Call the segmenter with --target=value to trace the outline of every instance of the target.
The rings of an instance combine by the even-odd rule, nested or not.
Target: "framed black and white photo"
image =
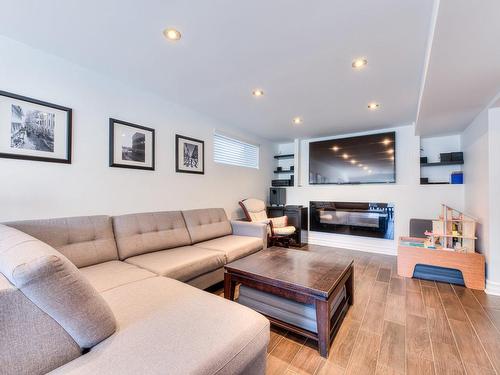
[[[155,170],[155,131],[154,129],[115,119],[110,118],[109,122],[110,142],[109,163],[110,167],[130,168],[134,169]]]
[[[191,138],[179,135],[176,135],[176,172],[189,173],[204,174],[204,141]]]
[[[0,91],[0,157],[8,158],[63,163],[71,163],[72,117],[72,109],[3,91]]]

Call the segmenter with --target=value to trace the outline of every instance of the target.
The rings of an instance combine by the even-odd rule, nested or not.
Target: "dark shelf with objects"
[[[295,170],[293,165],[288,165],[288,163],[285,163],[284,168],[278,164],[273,172],[273,173],[278,175],[289,174],[289,179],[280,178],[272,180],[271,186],[276,187],[287,187],[294,186],[294,174]],[[276,156],[275,154],[274,159],[279,163],[280,160],[292,159],[296,156],[293,154],[281,154]]]
[[[460,170],[449,173],[449,181],[439,181],[443,179],[438,177],[438,181],[430,181],[430,177],[422,177],[422,170],[428,167],[438,167],[461,166],[465,164],[464,163],[463,152],[450,152],[446,153],[440,153],[439,157],[440,161],[436,162],[429,162],[427,157],[420,157],[420,164],[421,171],[420,184],[423,185],[442,185],[459,184],[463,184],[463,171],[461,167]]]

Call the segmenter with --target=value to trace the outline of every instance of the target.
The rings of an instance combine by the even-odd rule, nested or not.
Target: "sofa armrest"
[[[232,220],[231,224],[234,235],[256,237],[261,238],[263,243],[263,249],[267,248],[267,223],[261,223],[238,221]]]

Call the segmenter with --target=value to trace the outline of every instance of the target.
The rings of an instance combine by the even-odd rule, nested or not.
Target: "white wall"
[[[231,217],[242,216],[237,204],[238,200],[251,196],[266,199],[271,175],[272,144],[224,126],[207,117],[163,100],[159,97],[105,77],[58,58],[0,36],[0,89],[73,108],[73,163],[68,165],[30,161],[0,159],[0,221],[80,215],[104,214],[213,207],[224,207]],[[108,124],[109,116],[156,129],[156,171],[144,171],[108,167]],[[258,170],[214,164],[212,156],[212,136],[214,129],[220,129],[228,133],[261,145],[261,169]],[[205,140],[205,175],[195,175],[175,173],[174,139],[176,133]]]
[[[466,159],[465,176],[465,203],[466,211],[477,218],[479,222],[477,230],[478,242],[478,250],[484,254],[486,259],[486,272],[487,276],[486,289],[488,293],[500,295],[500,244],[497,230],[500,226],[500,108],[485,108],[465,130],[462,135],[462,142],[464,149],[464,155]]]
[[[464,168],[464,172],[465,194],[464,199],[465,211],[472,216],[478,219],[477,236],[478,236],[477,249],[487,256],[489,245],[489,222],[488,218],[489,214],[489,153],[488,124],[488,109],[479,114],[476,118],[465,130],[462,134],[462,143],[465,163]]]
[[[392,254],[396,254],[398,236],[407,235],[410,218],[420,218],[429,219],[436,218],[440,212],[441,202],[462,211],[464,204],[464,185],[420,185],[420,152],[420,138],[414,135],[414,125],[396,128],[318,139],[301,140],[300,155],[296,156],[301,159],[302,170],[300,182],[302,186],[287,189],[287,203],[309,206],[309,201],[319,200],[332,201],[386,202],[395,204],[395,240],[374,239],[352,236],[314,232],[309,232],[309,242],[313,243],[354,249]],[[309,142],[313,141],[365,134],[384,132],[385,131],[396,131],[396,176],[397,180],[396,184],[364,185],[327,185],[321,186],[308,184],[308,152]]]

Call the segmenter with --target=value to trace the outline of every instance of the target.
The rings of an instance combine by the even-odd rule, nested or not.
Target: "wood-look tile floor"
[[[396,268],[396,257],[310,245],[303,251],[329,251],[353,257],[355,270],[355,295],[354,302],[331,346],[329,358],[325,359],[319,355],[315,342],[277,328],[272,327],[268,351],[267,374],[357,374],[361,375],[370,374],[438,374],[500,374],[500,297],[487,296],[484,292],[453,285],[399,277]]]

